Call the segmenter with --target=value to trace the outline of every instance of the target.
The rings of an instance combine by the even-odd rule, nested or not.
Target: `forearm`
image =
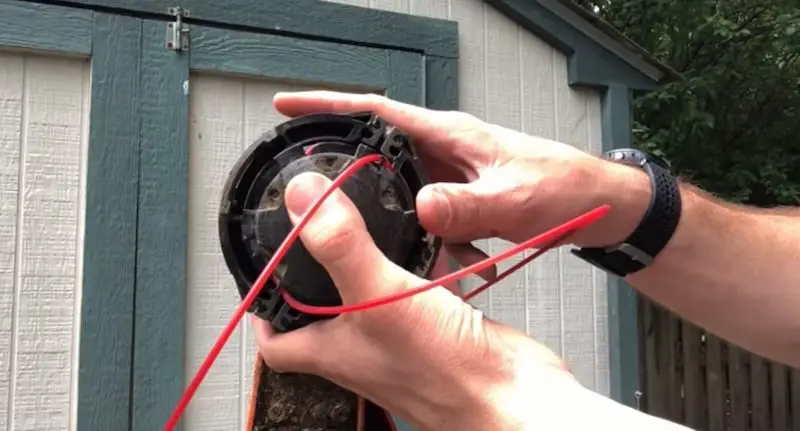
[[[546,393],[540,394],[539,399],[529,400],[528,417],[523,428],[525,431],[542,430],[570,430],[581,431],[609,429],[617,431],[690,431],[686,427],[661,418],[649,415],[624,405],[582,386],[576,385],[556,387]],[[541,405],[539,409],[530,408],[537,404]]]
[[[520,333],[512,335],[513,330],[498,328],[505,333],[503,344],[507,347],[492,350],[502,357],[502,371],[498,370],[494,360],[482,361],[483,367],[476,362],[470,370],[453,376],[459,383],[453,386],[463,388],[456,393],[467,398],[462,399],[457,410],[451,410],[436,422],[430,422],[421,429],[472,431],[582,430],[611,429],[622,431],[689,431],[684,427],[625,406],[583,386],[568,372],[560,367],[561,360],[549,349]]]
[[[489,421],[486,427],[474,429],[515,430],[583,430],[612,429],[618,431],[689,431],[685,427],[631,408],[586,388],[573,379],[561,373],[540,373],[531,366],[532,373],[520,373],[516,384],[500,389],[493,394],[493,400],[496,406],[495,412],[502,415],[503,420]]]
[[[783,212],[745,208],[725,203],[691,186],[681,185],[683,209],[679,226],[666,248],[660,253],[651,267],[629,276],[626,280],[642,293],[690,321],[749,350],[795,366],[800,365],[800,320],[797,316],[800,308],[800,212]],[[627,182],[629,191],[618,205],[623,209],[632,208],[633,213],[641,211],[642,203],[649,200],[649,184],[645,175],[637,171]]]

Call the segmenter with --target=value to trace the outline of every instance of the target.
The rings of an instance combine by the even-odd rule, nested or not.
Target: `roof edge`
[[[549,3],[557,2],[566,7],[567,9],[598,29],[608,36],[629,54],[639,58],[643,61],[659,70],[665,79],[672,80],[679,80],[683,79],[682,74],[675,69],[658,59],[648,50],[637,43],[618,30],[610,23],[596,14],[580,6],[569,0],[535,0],[547,7]],[[555,9],[553,13],[559,13]]]
[[[606,87],[610,85],[625,85],[634,90],[650,90],[670,81],[683,79],[681,74],[674,69],[655,58],[651,53],[625,36],[597,15],[567,0],[483,0],[488,4],[527,30],[549,43],[568,56],[571,84]]]

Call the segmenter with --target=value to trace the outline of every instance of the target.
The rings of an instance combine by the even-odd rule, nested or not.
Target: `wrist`
[[[647,173],[635,167],[604,160],[597,171],[595,199],[593,207],[605,204],[612,205],[609,213],[588,230],[587,234],[579,237],[576,245],[584,247],[600,247],[620,243],[633,233],[644,217],[650,203],[652,192],[649,178]]]

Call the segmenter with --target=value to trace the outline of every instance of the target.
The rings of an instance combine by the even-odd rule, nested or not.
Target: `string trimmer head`
[[[376,245],[393,262],[422,277],[427,277],[440,248],[440,240],[429,234],[420,226],[415,209],[415,196],[427,181],[413,144],[406,135],[376,116],[368,114],[316,114],[292,119],[263,134],[243,154],[233,168],[223,190],[219,219],[219,232],[223,255],[242,298],[246,296],[262,269],[292,228],[284,202],[285,187],[293,177],[305,172],[316,172],[333,179],[355,159],[370,154],[380,154],[387,160],[381,165],[374,164],[361,169],[340,187],[357,206]],[[329,275],[299,241],[291,247],[272,278],[260,293],[249,311],[270,322],[275,329],[282,332],[302,327],[318,318],[293,309],[281,297],[278,289],[284,289],[294,298],[309,305],[326,306],[341,305],[341,299]]]

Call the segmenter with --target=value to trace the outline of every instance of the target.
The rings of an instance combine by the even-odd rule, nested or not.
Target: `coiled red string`
[[[537,251],[478,288],[462,297],[467,300],[477,295],[542,254],[576,231],[582,229],[606,215],[611,206],[604,205],[582,215],[496,255],[418,287],[384,297],[355,304],[329,307],[313,306],[301,303],[289,295],[285,290],[280,290],[284,300],[293,308],[304,313],[318,315],[335,315],[366,310],[404,299],[445,284],[454,282],[484,269],[490,268],[498,262],[527,249],[538,248]],[[330,187],[317,199],[293,228],[268,262],[218,338],[180,399],[164,427],[164,431],[173,431],[192,398],[222,349],[251,305],[301,232],[325,200],[351,176],[358,170],[371,163],[380,163],[384,161],[383,156],[372,154],[357,159],[339,174]]]

